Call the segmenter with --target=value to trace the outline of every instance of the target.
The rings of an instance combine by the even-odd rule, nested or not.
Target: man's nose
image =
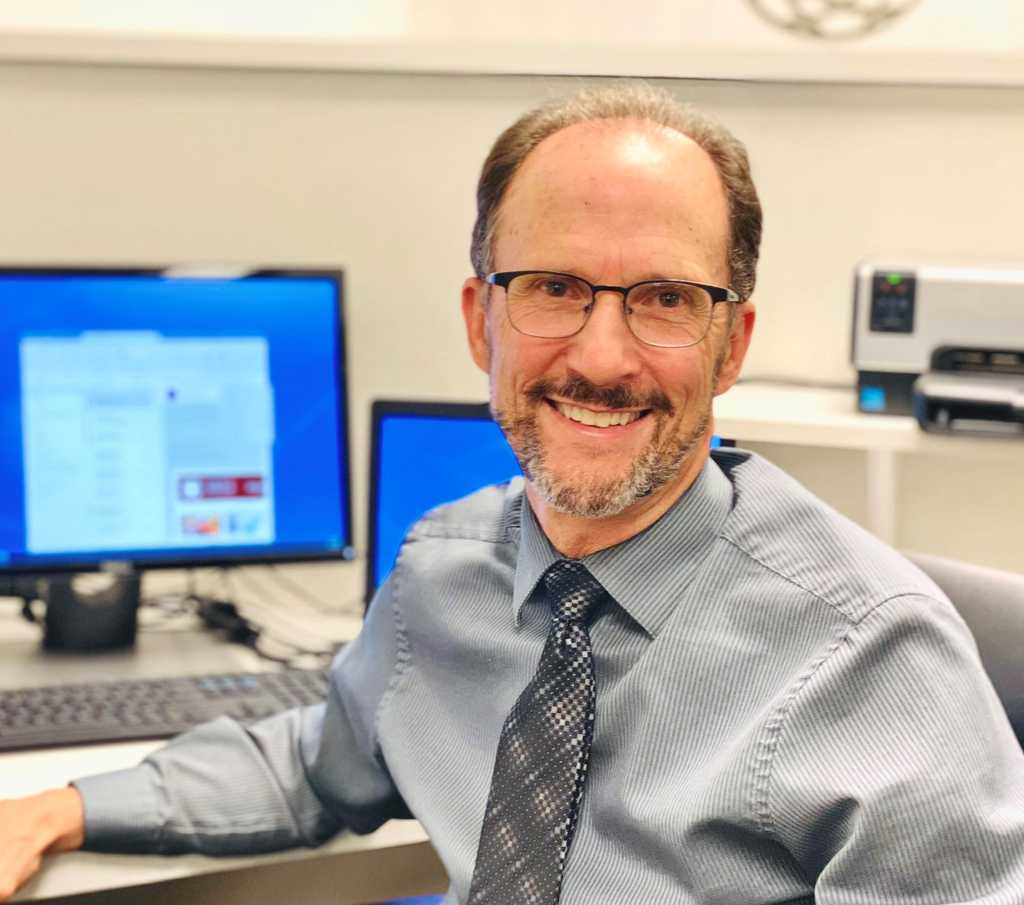
[[[606,290],[596,293],[590,315],[582,330],[571,339],[567,360],[569,367],[598,386],[613,385],[636,375],[640,368],[639,344],[626,323],[622,294]]]

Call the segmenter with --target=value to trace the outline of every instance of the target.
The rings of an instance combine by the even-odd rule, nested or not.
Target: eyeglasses
[[[644,281],[628,287],[595,285],[573,274],[542,271],[509,271],[487,274],[485,282],[505,289],[508,316],[513,328],[526,335],[541,338],[568,338],[581,331],[590,317],[597,292],[614,292],[621,295],[624,315],[630,331],[641,342],[655,347],[680,348],[695,345],[705,337],[710,327],[715,304],[722,302],[740,302],[740,296],[731,289],[684,280]]]

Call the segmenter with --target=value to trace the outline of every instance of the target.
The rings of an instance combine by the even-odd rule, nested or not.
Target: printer
[[[914,415],[926,431],[1024,436],[1024,266],[950,266],[890,261],[867,261],[858,266],[855,277],[852,357],[857,373],[857,403],[861,412]]]

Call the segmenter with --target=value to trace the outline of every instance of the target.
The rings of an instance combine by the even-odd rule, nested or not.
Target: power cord
[[[292,595],[306,603],[318,611],[326,613],[332,612],[336,609],[325,601],[321,600],[318,596],[310,592],[298,582],[281,572],[275,564],[271,564],[266,567],[265,573],[283,589],[287,591]]]
[[[262,629],[251,622],[242,615],[235,604],[229,601],[199,596],[196,613],[207,628],[222,632],[226,640],[247,646],[258,651],[257,642],[262,633]]]
[[[266,566],[265,573],[283,589],[320,612],[334,615],[338,614],[362,612],[362,597],[356,598],[338,603],[331,603],[311,592],[300,583],[286,573],[276,564],[271,563]]]
[[[198,596],[197,616],[209,627],[224,633],[226,640],[245,645],[264,659],[290,666],[300,665],[297,661],[313,659],[320,665],[328,665],[343,644],[337,644],[328,649],[310,649],[273,635],[266,631],[266,627],[255,622],[243,615],[231,598],[238,598],[234,586],[234,574],[226,568],[221,570],[223,598]],[[262,640],[285,648],[286,654],[279,655],[269,650]]]
[[[34,612],[32,605],[37,597],[37,590],[36,577],[29,575],[9,575],[0,577],[0,597],[7,597],[21,600],[21,615],[26,621],[37,623],[41,621],[40,617]]]

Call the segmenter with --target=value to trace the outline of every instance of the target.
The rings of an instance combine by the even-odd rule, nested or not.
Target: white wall
[[[85,5],[78,0],[8,0],[0,5],[0,60],[224,66],[390,72],[593,75],[829,82],[1024,85],[1024,7],[1016,0],[881,0],[853,3],[794,3],[790,0],[635,0],[597,4],[584,0],[521,0],[514,4],[488,4],[473,0],[375,0],[374,4],[315,0],[218,0],[109,0]]]
[[[782,0],[674,0],[636,0],[595,4],[589,0],[521,0],[514,4],[487,4],[474,0],[374,0],[373,4],[332,0],[293,0],[285,5],[273,0],[115,0],[86,4],[78,0],[7,0],[0,8],[0,29],[50,30],[85,34],[147,32],[162,35],[212,35],[288,37],[301,36],[316,40],[397,39],[411,45],[424,40],[474,41],[499,48],[511,41],[553,43],[564,49],[591,44],[614,48],[623,44],[690,47],[705,45],[749,50],[808,46],[800,38],[771,24],[756,8],[762,8],[774,22],[793,20],[794,9],[813,15],[828,4],[789,4]],[[901,4],[867,3],[849,4],[845,14],[834,13],[830,33],[848,34],[859,19],[856,10],[903,6],[907,8],[875,32],[842,49],[849,53],[865,48],[1019,51],[1024,48],[1024,11],[1017,0],[920,0]]]
[[[143,264],[182,261],[340,265],[347,269],[352,427],[358,522],[362,525],[369,399],[380,396],[483,399],[485,384],[465,354],[457,296],[465,274],[476,172],[490,142],[521,110],[579,81],[522,77],[426,76],[7,64],[0,67],[0,200],[0,255],[6,262]],[[1019,161],[1024,158],[1024,87],[995,89],[690,82],[671,82],[671,90],[718,113],[749,145],[766,210],[766,234],[757,300],[761,315],[748,370],[752,374],[851,381],[848,354],[852,268],[862,255],[907,253],[945,260],[1024,257],[1019,224],[1024,197]],[[913,463],[904,490],[900,543],[1020,569],[1018,514],[1024,511],[1022,474],[987,475],[964,463]],[[846,458],[777,449],[777,457],[857,518],[863,490],[850,476]]]

